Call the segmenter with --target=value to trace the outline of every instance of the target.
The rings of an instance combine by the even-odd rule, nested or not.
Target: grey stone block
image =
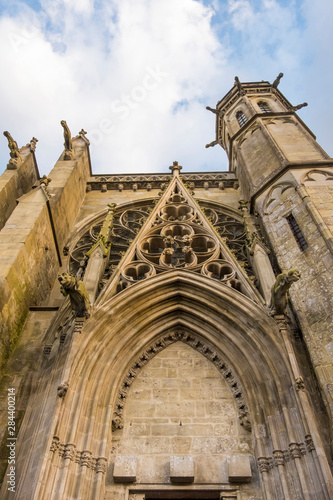
[[[136,456],[117,456],[115,460],[113,476],[115,482],[132,482],[136,481],[136,470],[137,460]]]
[[[170,456],[170,478],[171,482],[178,483],[186,483],[194,481],[194,461],[192,456]]]
[[[251,467],[250,460],[250,455],[236,455],[231,457],[230,457],[228,465],[229,482],[247,482],[251,481],[252,477]]]

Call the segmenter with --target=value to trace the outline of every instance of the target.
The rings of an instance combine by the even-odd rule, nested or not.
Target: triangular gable
[[[232,287],[258,303],[262,302],[261,296],[254,287],[251,281],[226,244],[210,223],[192,196],[190,190],[182,181],[179,175],[179,169],[174,167],[172,178],[152,212],[131,244],[113,275],[98,299],[96,305],[104,302],[123,290],[134,285],[138,282],[160,273],[167,271],[181,269],[200,273],[211,279],[217,280],[224,286]]]

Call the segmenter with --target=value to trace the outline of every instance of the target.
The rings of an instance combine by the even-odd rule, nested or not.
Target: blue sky
[[[225,152],[217,146],[208,150],[203,147],[214,139],[215,118],[204,109],[206,105],[214,106],[232,86],[235,74],[243,81],[273,80],[281,70],[285,75],[279,88],[294,105],[308,101],[309,105],[298,113],[317,136],[318,141],[332,156],[332,103],[333,71],[331,61],[333,0],[227,0],[223,1],[169,0],[77,0],[1,1],[0,6],[1,122],[2,130],[8,130],[21,147],[34,136],[38,138],[36,154],[40,172],[48,174],[63,149],[63,139],[60,121],[65,118],[74,136],[84,127],[91,142],[91,154],[94,173],[167,171],[170,164],[176,159],[187,171],[226,170],[228,166]],[[10,153],[4,136],[0,144],[1,172],[5,167]]]

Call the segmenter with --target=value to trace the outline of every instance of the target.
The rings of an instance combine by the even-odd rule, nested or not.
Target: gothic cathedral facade
[[[221,145],[229,156],[229,172],[189,173],[175,161],[165,174],[92,175],[88,141],[84,129],[73,139],[66,122],[62,122],[66,147],[48,177],[40,178],[35,158],[36,138],[20,149],[7,131],[10,160],[0,179],[0,249],[1,460],[2,480],[1,498],[5,500],[155,500],[159,499],[192,500],[328,500],[333,497],[332,456],[333,373],[333,311],[333,162],[289,102],[277,88],[281,75],[273,82],[236,83],[211,112],[216,116],[216,138],[209,146]]]

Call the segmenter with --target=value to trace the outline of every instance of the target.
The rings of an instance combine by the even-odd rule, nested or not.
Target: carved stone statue
[[[19,149],[16,140],[15,142],[11,135],[8,131],[4,131],[3,134],[7,139],[8,141],[8,146],[10,150],[10,159],[7,165],[8,170],[9,169],[17,169],[19,164],[21,163],[21,158],[19,153]]]
[[[17,143],[12,137],[10,133],[8,131],[4,131],[3,134],[7,139],[8,141],[8,146],[10,150],[10,157],[13,158],[18,158],[19,156],[19,151]]]
[[[238,76],[235,76],[234,81],[235,81],[235,85],[236,85],[239,92],[241,92],[242,89],[241,84],[239,80]]]
[[[89,317],[90,313],[90,307],[89,296],[84,284],[83,281],[78,280],[77,278],[67,273],[63,273],[57,277],[61,286],[61,293],[65,296],[69,295],[72,309],[75,311],[77,316],[82,317]]]
[[[270,310],[272,315],[283,315],[285,314],[288,301],[288,291],[292,284],[300,279],[300,274],[298,270],[292,269],[286,273],[282,273],[278,275],[274,284],[271,290],[271,299]]]
[[[282,77],[283,77],[283,73],[279,73],[279,75],[277,77],[274,81],[272,85],[273,88],[277,88],[279,84]]]
[[[71,133],[67,124],[65,120],[61,120],[61,124],[64,130],[64,141],[65,153],[64,158],[65,160],[69,160],[73,158],[73,151],[72,144]]]

